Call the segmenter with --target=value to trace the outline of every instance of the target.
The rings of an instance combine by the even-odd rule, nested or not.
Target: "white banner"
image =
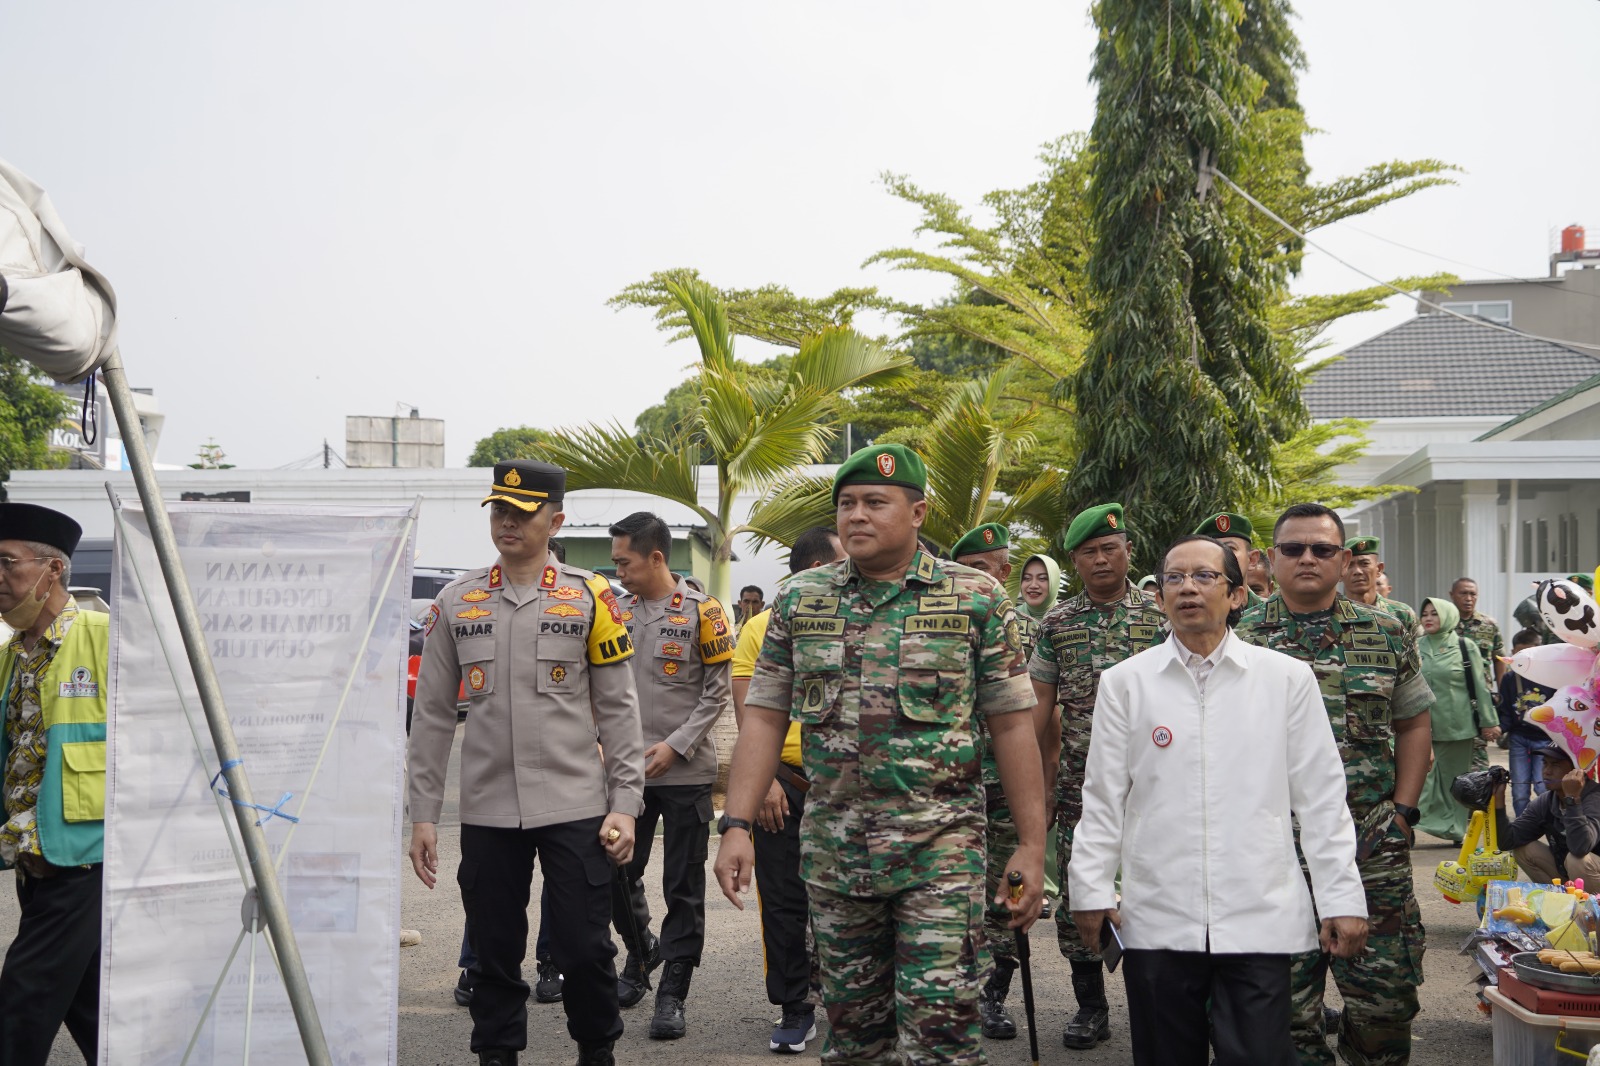
[[[393,1064],[396,1054],[405,662],[415,508],[349,509],[173,504],[171,519],[256,804],[296,819],[254,811],[262,819],[334,1063]],[[100,1061],[120,1066],[305,1063],[303,1049],[268,939],[245,925],[248,869],[230,804],[212,786],[225,787],[143,512],[136,504],[118,508],[113,606]]]

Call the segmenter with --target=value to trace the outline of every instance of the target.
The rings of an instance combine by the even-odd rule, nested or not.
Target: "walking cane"
[[[614,878],[618,883],[624,902],[624,907],[633,944],[638,952],[641,961],[640,974],[645,991],[652,990],[648,967],[644,965],[646,947],[642,939],[638,925],[637,918],[632,906],[631,893],[622,864],[614,864]],[[620,837],[620,831],[612,828],[607,835],[608,842],[613,843]]]
[[[1027,932],[1019,927],[1015,933],[1017,955],[1021,970],[1026,1018],[1033,1066],[1039,1066],[1039,1056],[1030,950]],[[1013,870],[1007,876],[1010,897],[1013,902],[1020,901],[1024,888],[1024,881],[1021,872]]]

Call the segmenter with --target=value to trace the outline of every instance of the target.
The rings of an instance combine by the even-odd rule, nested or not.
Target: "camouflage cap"
[[[962,535],[951,550],[951,558],[957,560],[964,556],[980,554],[1009,547],[1009,529],[1001,523],[990,522],[980,525]]]
[[[1247,517],[1237,513],[1222,512],[1210,516],[1194,530],[1194,535],[1209,536],[1217,539],[1230,538],[1241,539],[1253,545],[1253,525]]]
[[[1345,542],[1345,547],[1352,552],[1352,556],[1373,555],[1380,554],[1380,537],[1368,535],[1351,538]]]
[[[873,483],[898,485],[922,493],[926,492],[926,473],[923,461],[914,451],[901,444],[871,445],[857,450],[839,468],[834,477],[832,492],[833,503],[837,505],[841,489],[848,484]]]
[[[1072,551],[1089,539],[1126,532],[1123,520],[1123,506],[1119,503],[1109,503],[1086,509],[1078,514],[1071,522],[1065,534],[1064,543],[1065,550]]]

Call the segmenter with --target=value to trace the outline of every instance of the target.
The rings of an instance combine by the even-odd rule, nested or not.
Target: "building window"
[[[1519,572],[1530,573],[1536,570],[1534,563],[1534,527],[1532,521],[1522,521],[1521,526],[1519,549]]]
[[[1541,517],[1536,524],[1536,547],[1537,569],[1542,571],[1553,567],[1555,561],[1550,546],[1550,533],[1548,521]]]
[[[1499,568],[1501,573],[1509,573],[1507,554],[1508,550],[1508,527],[1501,523],[1498,527],[1498,548]]]
[[[1452,302],[1440,304],[1444,309],[1462,314],[1478,316],[1505,325],[1512,325],[1511,300],[1489,301]]]
[[[1561,533],[1561,556],[1559,569],[1568,573],[1577,572],[1582,565],[1579,556],[1579,538],[1578,517],[1575,512],[1561,517],[1562,526]]]

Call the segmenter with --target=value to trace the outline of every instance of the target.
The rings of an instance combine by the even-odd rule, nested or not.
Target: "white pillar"
[[[1438,545],[1437,486],[1430,484],[1412,498],[1412,535],[1409,539],[1411,556],[1407,563],[1407,571],[1413,586],[1411,597],[1405,601],[1419,610],[1423,598],[1443,595],[1436,578]]]
[[[1499,619],[1503,625],[1512,625],[1511,612],[1519,602],[1516,574],[1520,563],[1520,521],[1518,500],[1519,484],[1518,479],[1510,479],[1507,532],[1507,561],[1505,587],[1504,616]]]
[[[1479,611],[1495,619],[1501,626],[1503,633],[1510,624],[1509,613],[1511,605],[1505,602],[1506,583],[1499,565],[1499,485],[1497,481],[1475,480],[1464,482],[1462,498],[1463,568],[1461,576],[1471,577],[1477,583],[1480,596]]]
[[[1434,523],[1433,554],[1431,560],[1424,556],[1424,570],[1431,570],[1432,577],[1431,588],[1426,595],[1446,596],[1452,583],[1465,572],[1463,533],[1463,488],[1461,483],[1447,482],[1434,484]]]

